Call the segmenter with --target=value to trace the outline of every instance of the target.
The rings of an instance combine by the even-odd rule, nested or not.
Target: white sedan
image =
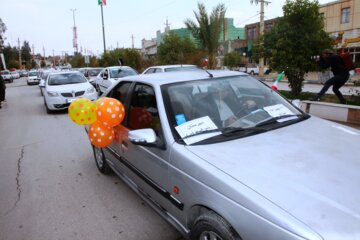
[[[102,93],[106,91],[112,84],[116,82],[121,78],[128,76],[137,75],[138,73],[136,70],[130,67],[126,66],[112,66],[114,67],[109,67],[105,68],[101,71],[97,77],[96,82],[96,86],[98,89],[99,93]]]
[[[93,101],[97,99],[98,95],[95,89],[81,73],[77,71],[70,71],[68,72],[62,72],[50,73],[45,83],[44,96],[44,101],[47,112],[49,113],[54,110],[60,110],[67,109],[71,103],[73,101],[78,98],[87,98]]]

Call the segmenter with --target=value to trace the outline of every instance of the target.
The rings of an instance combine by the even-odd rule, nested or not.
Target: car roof
[[[110,66],[105,68],[112,69],[122,68],[126,68],[133,69],[131,67],[127,66]]]
[[[178,82],[182,82],[189,81],[205,79],[214,79],[223,77],[234,76],[249,76],[245,73],[226,70],[206,70],[208,71],[202,70],[204,71],[190,71],[172,72],[156,73],[150,74],[146,74],[130,76],[122,78],[122,81],[128,80],[135,81],[140,81],[145,83],[149,83],[153,85],[161,85]]]
[[[61,75],[66,74],[75,74],[73,73],[79,74],[80,72],[76,70],[75,71],[73,70],[71,71],[64,71],[54,72],[50,72],[50,75],[58,75],[63,74]]]
[[[148,67],[151,68],[167,68],[182,67],[197,67],[196,65],[186,64],[174,64],[172,65],[159,65]]]

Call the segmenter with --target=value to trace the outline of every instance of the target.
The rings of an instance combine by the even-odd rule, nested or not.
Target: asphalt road
[[[113,174],[105,176],[98,172],[94,161],[90,144],[83,127],[71,122],[66,112],[47,115],[38,86],[27,86],[24,79],[17,79],[11,84],[7,84],[6,95],[7,101],[0,110],[0,240],[69,240],[77,240],[122,239],[127,240],[136,239],[177,240],[181,239],[181,235],[158,215],[118,178]]]

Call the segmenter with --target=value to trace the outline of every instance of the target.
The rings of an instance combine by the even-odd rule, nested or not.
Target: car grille
[[[81,96],[86,92],[84,91],[78,91],[80,92],[65,93],[61,93],[62,96],[65,97],[76,97]]]

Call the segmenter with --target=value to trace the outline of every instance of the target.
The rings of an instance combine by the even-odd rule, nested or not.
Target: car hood
[[[92,86],[90,83],[86,82],[84,83],[72,84],[60,85],[56,85],[50,86],[52,85],[47,85],[46,87],[48,91],[68,92],[76,91],[74,92],[81,91],[85,91]]]
[[[187,146],[186,148],[207,162],[253,190],[310,227],[316,231],[327,240],[346,239],[360,239],[360,131],[341,125],[314,117],[310,119],[291,125],[264,133],[220,143],[204,145]]]

